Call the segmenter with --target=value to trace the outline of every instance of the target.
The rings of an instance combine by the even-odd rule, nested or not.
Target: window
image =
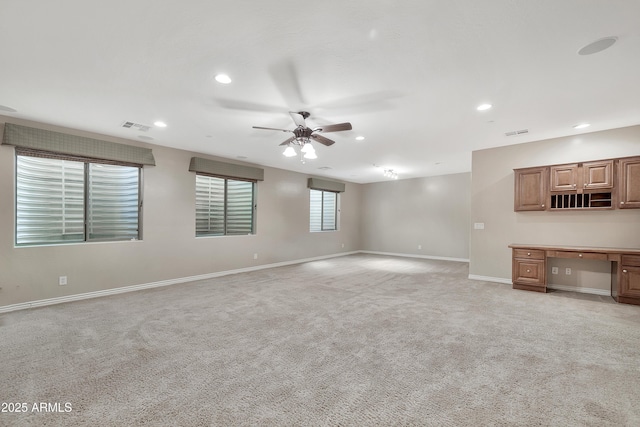
[[[43,157],[36,153],[27,154],[17,153],[16,158],[16,245],[32,245],[55,244],[91,241],[109,241],[138,239],[140,235],[140,195],[141,167],[136,165],[111,164],[94,161],[51,155]]]
[[[327,231],[333,231],[337,230],[337,202],[338,194],[334,192],[320,190],[310,189],[310,232]]]
[[[251,181],[246,181],[196,174],[196,236],[248,235],[254,233],[254,213],[255,183]]]

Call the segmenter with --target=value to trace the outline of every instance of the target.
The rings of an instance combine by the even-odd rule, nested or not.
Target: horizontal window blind
[[[84,163],[54,159],[50,159],[19,156],[17,160],[16,189],[16,245],[49,244],[76,242],[84,241]]]
[[[209,235],[213,236],[220,235],[224,235],[225,231],[224,223],[225,219],[224,207],[225,191],[225,180],[221,178],[210,177],[201,175],[196,175],[196,236],[202,236]]]
[[[139,179],[140,169],[135,167],[98,164],[91,163],[89,167],[89,197],[87,221],[88,237],[95,240],[117,240],[138,239],[139,200]]]
[[[232,180],[227,180],[227,197],[226,204],[227,224],[226,235],[244,235],[253,233],[253,188],[254,184],[252,182]]]

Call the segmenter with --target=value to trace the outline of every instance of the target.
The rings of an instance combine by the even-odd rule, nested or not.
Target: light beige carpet
[[[543,294],[513,290],[507,285],[467,280],[467,265],[462,263],[361,255],[351,256],[218,278],[205,281],[5,314],[0,319],[0,402],[27,402],[27,413],[0,413],[0,425],[15,426],[257,425],[274,426],[341,425],[514,426],[640,426],[640,307],[612,303],[610,298],[580,296],[558,292]],[[32,403],[59,403],[59,412],[33,412]]]

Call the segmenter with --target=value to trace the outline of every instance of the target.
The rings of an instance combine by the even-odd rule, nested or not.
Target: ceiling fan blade
[[[292,137],[291,137],[286,140],[279,145],[282,146],[289,145],[292,141],[296,139],[296,137],[294,136]]]
[[[298,126],[306,127],[306,124],[304,118],[305,117],[301,114],[296,112],[289,112],[289,113],[297,127]]]
[[[344,123],[337,124],[333,124],[317,127],[319,128],[314,129],[314,131],[327,133],[328,132],[334,132],[341,131],[352,130],[352,126],[351,123],[346,122]]]
[[[284,60],[269,66],[269,73],[274,83],[285,101],[290,108],[298,108],[302,105],[307,105],[307,103],[301,89],[299,75],[296,66],[292,60]]]
[[[311,137],[312,138],[316,141],[326,146],[330,146],[334,144],[336,142],[332,140],[320,135],[314,134],[312,134]]]
[[[228,99],[216,99],[214,100],[222,107],[226,109],[242,110],[247,111],[270,112],[277,113],[281,113],[287,110],[280,107],[271,105],[248,102],[238,100]]]
[[[291,130],[281,129],[277,128],[263,127],[257,126],[253,126],[254,129],[271,130],[273,130],[285,132],[291,132]]]

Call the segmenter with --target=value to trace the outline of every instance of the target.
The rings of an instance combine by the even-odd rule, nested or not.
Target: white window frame
[[[310,232],[330,232],[339,230],[340,193],[332,191],[316,189],[311,188],[309,191],[309,205],[310,209],[309,220],[309,228]],[[319,207],[320,221],[320,227],[315,226],[314,221],[314,215],[318,215],[318,207],[313,205],[314,201],[313,192],[319,193],[321,199]],[[328,194],[335,199],[333,212],[325,212],[326,205],[325,204],[325,198]],[[328,223],[330,224],[325,227],[325,219],[331,215],[333,221]]]
[[[257,193],[257,182],[253,180],[230,177],[226,177],[211,175],[204,173],[196,173],[196,215],[195,234],[196,238],[217,237],[252,235],[256,235],[256,217],[257,207],[256,203]],[[218,210],[222,212],[222,232],[217,232],[211,229],[207,231],[198,231],[198,204],[198,179],[203,180],[212,179],[223,180],[224,192],[222,204]],[[229,215],[229,181],[247,183],[251,184],[251,210],[250,231],[239,233],[229,231],[229,224],[230,220]]]
[[[15,247],[26,247],[56,245],[89,243],[94,242],[142,240],[142,190],[143,170],[142,165],[88,158],[76,157],[46,152],[16,150],[15,157],[14,241]],[[28,195],[20,191],[19,186],[20,180],[19,157],[32,158],[40,158],[71,162],[82,165],[83,173],[77,173],[77,177],[82,176],[82,201],[82,216],[77,218],[76,222],[80,222],[80,225],[76,225],[74,234],[81,235],[81,238],[75,238],[65,239],[65,226],[66,222],[64,217],[66,204],[64,198],[60,200],[63,216],[60,237],[48,239],[42,237],[38,240],[34,239],[30,241],[24,236],[20,237],[21,223],[24,223],[25,217],[20,218],[20,206],[19,197]],[[129,233],[125,236],[111,235],[113,236],[91,237],[94,233],[92,228],[95,224],[89,217],[92,209],[96,209],[92,202],[93,198],[90,194],[90,182],[92,176],[90,170],[92,165],[96,166],[105,165],[128,167],[137,169],[137,195],[135,215],[137,225],[134,233]],[[65,174],[62,179],[66,178]]]

